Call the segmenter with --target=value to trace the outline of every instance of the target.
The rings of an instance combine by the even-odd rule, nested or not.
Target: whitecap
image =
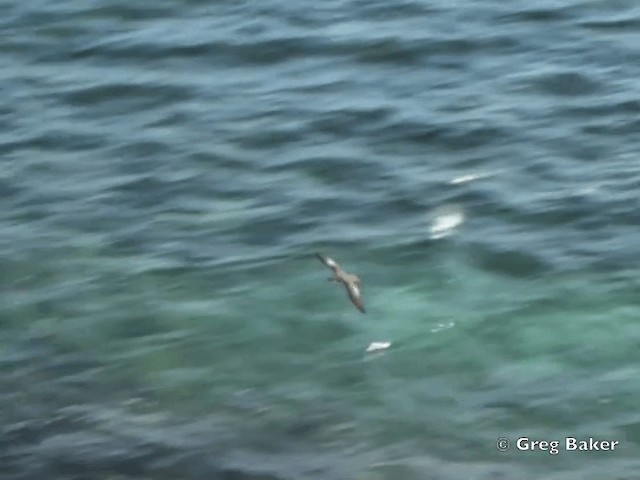
[[[387,349],[391,346],[391,342],[373,342],[367,347],[366,352],[373,352]]]
[[[431,215],[431,224],[430,226],[431,238],[436,239],[445,237],[451,235],[457,227],[459,227],[465,220],[465,216],[463,211],[461,208],[454,206],[447,206],[435,210]]]

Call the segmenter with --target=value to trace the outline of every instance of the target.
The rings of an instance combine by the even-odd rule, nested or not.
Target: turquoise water
[[[640,9],[632,2],[446,2],[404,1],[396,3],[340,0],[305,5],[295,2],[200,2],[172,0],[148,4],[44,1],[2,6],[0,170],[0,478],[187,479],[636,479],[640,470],[639,353],[640,89]],[[313,255],[327,253],[361,277],[367,314],[358,313]],[[563,443],[566,437],[619,441],[614,451],[521,451],[515,446],[519,437]],[[384,352],[366,353],[370,342],[392,342]],[[497,451],[501,436],[510,440],[508,452]]]

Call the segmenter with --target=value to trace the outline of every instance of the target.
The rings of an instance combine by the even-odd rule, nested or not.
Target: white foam
[[[432,213],[432,219],[430,229],[432,239],[442,238],[453,233],[453,231],[465,221],[465,215],[461,208],[451,206],[440,209]]]
[[[381,350],[385,350],[391,346],[391,342],[372,342],[368,347],[365,352],[373,352]]]
[[[473,174],[469,174],[460,176],[453,179],[449,182],[452,185],[461,184],[490,177],[495,175],[500,172],[496,171],[495,172],[477,173]]]
[[[452,322],[444,323],[440,323],[436,325],[437,326],[431,329],[431,333],[436,333],[441,331],[447,329],[451,328],[455,326],[455,322],[451,321]]]

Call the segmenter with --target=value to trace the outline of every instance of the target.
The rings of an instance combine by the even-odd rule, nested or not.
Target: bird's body
[[[333,274],[328,280],[340,283],[345,286],[349,298],[356,308],[363,313],[365,312],[360,286],[360,280],[357,275],[348,273],[341,268],[336,261],[329,257],[316,253],[317,257],[324,265],[332,270]]]

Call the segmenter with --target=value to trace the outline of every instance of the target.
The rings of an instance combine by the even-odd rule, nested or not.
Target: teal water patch
[[[93,273],[83,281],[69,282],[69,271],[58,268],[58,258],[22,266],[27,294],[47,304],[47,310],[34,309],[34,303],[14,296],[11,329],[6,329],[3,358],[11,358],[8,348],[24,336],[43,335],[39,342],[50,351],[38,360],[39,372],[29,374],[43,392],[57,390],[53,403],[83,398],[79,384],[116,402],[134,396],[150,406],[189,417],[215,412],[219,422],[245,425],[236,431],[234,441],[266,449],[270,438],[291,438],[328,448],[356,447],[351,454],[361,462],[377,451],[370,470],[381,475],[405,469],[417,478],[418,465],[463,462],[483,472],[482,462],[497,462],[494,444],[498,437],[563,438],[568,435],[614,437],[624,444],[624,457],[638,450],[635,426],[639,422],[632,399],[640,392],[633,357],[640,340],[640,328],[635,320],[639,309],[626,275],[619,273],[548,273],[547,278],[505,275],[476,268],[468,251],[440,243],[404,259],[393,249],[349,256],[349,249],[330,249],[348,270],[361,274],[367,314],[363,315],[352,306],[341,287],[326,281],[327,272],[311,254],[269,261],[257,266],[230,263],[212,270],[184,267],[170,275],[160,263],[138,268],[126,259],[104,262],[79,250],[70,256]],[[551,457],[539,471],[570,470],[581,466],[580,456],[560,455]],[[542,454],[517,452],[501,456],[521,465],[538,465]],[[393,345],[383,353],[367,354],[364,349],[373,341],[389,341]],[[77,359],[62,368],[53,366],[70,353]],[[596,461],[613,467],[618,457],[608,456]],[[22,392],[23,402],[34,402],[33,389]],[[35,277],[34,271],[55,271],[55,275]]]

